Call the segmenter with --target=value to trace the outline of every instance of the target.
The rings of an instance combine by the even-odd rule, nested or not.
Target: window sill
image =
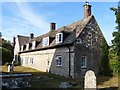
[[[57,45],[61,44],[63,42],[56,42]]]
[[[87,69],[87,67],[81,67],[81,69]]]
[[[62,65],[56,65],[56,67],[62,67]]]

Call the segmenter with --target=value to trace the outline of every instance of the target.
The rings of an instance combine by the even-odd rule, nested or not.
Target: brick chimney
[[[34,34],[32,33],[30,33],[30,39],[34,38]]]
[[[56,23],[52,22],[50,24],[50,31],[52,31],[56,29]]]
[[[91,14],[91,7],[93,6],[89,5],[89,2],[87,0],[84,6],[83,5],[84,9],[84,19],[89,18],[87,17],[91,16],[92,12]]]

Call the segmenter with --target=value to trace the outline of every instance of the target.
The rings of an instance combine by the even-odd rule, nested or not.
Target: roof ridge
[[[61,29],[65,30],[62,28],[70,29],[70,27],[69,26],[76,23],[81,21],[81,23],[84,23],[82,21],[86,22],[85,21],[87,20],[88,23],[89,21],[92,17],[94,15],[92,15],[87,18],[88,19],[82,19],[72,23],[67,25],[64,25],[57,29],[53,31],[52,32],[59,31],[61,31]],[[51,32],[52,31],[50,31],[46,33],[36,37],[37,38],[38,38],[51,33]],[[77,26],[76,24],[75,28]],[[73,30],[76,28],[72,29]]]
[[[29,38],[29,36],[17,35],[19,37],[24,37]]]

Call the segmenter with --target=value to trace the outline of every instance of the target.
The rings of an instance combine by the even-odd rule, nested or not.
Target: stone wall
[[[97,76],[98,72],[98,64],[100,57],[101,47],[101,43],[103,36],[103,35],[95,19],[93,18],[86,26],[86,27],[81,33],[81,34],[78,39],[75,43],[74,45],[75,49],[74,52],[75,50],[75,67],[74,72],[75,70],[75,76],[76,78],[80,76],[82,77],[84,76],[86,71],[89,70],[93,70],[96,74]],[[86,56],[87,62],[87,67],[85,68],[81,68],[81,58],[82,56]]]
[[[22,62],[22,66],[30,67],[44,72],[49,72],[61,75],[61,76],[65,76],[68,77],[69,73],[69,49],[66,47],[60,47],[62,48],[50,49],[44,50],[31,52],[23,53],[20,54],[20,57]],[[62,57],[62,66],[56,66],[56,57],[57,55],[61,55]],[[72,68],[71,72],[71,76],[72,74],[74,78],[74,73],[73,75],[74,71],[73,72],[74,68],[73,70],[74,66],[74,61],[73,63],[74,59],[74,55],[75,54],[71,53],[71,59],[72,63],[71,63],[72,65],[71,70]],[[25,58],[28,58],[28,64],[26,64]],[[30,63],[30,58],[33,58],[33,63]],[[71,48],[71,52],[73,50],[72,46]],[[49,60],[49,64],[48,66],[48,62]]]

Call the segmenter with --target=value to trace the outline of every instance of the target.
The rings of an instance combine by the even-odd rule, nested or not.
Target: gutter
[[[68,48],[69,52],[69,77],[72,78],[71,73],[71,58],[70,51],[70,47],[69,46],[65,46]]]
[[[68,44],[64,44],[60,45],[62,44],[53,46],[48,47],[40,48],[32,50],[25,51],[19,52],[19,54],[24,53],[37,51],[50,49],[57,48],[63,46],[67,46],[68,48],[68,45],[72,45],[74,43],[70,43]]]

